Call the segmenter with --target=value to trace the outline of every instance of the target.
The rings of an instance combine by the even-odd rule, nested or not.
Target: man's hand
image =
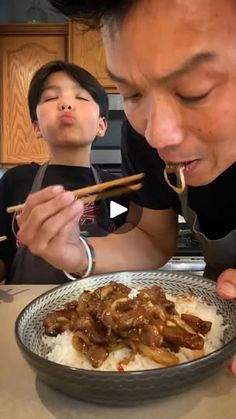
[[[219,277],[217,283],[217,292],[222,298],[230,300],[231,299],[235,299],[236,297],[236,270],[234,269],[228,269],[222,273]],[[236,375],[236,357],[234,357],[230,366],[233,373]]]
[[[65,270],[69,272],[73,272],[86,270],[87,259],[84,248],[79,239],[80,232],[79,229],[79,221],[83,211],[83,202],[75,200],[73,193],[64,190],[62,186],[52,186],[32,194],[27,198],[24,209],[17,219],[19,227],[18,238],[20,242],[28,247],[32,254],[40,256],[59,269]]]

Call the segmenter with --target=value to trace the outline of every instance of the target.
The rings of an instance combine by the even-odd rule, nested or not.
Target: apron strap
[[[32,185],[30,193],[36,192],[40,190],[42,185],[42,183],[46,170],[48,166],[48,162],[40,166],[37,172]]]
[[[97,169],[92,165],[91,164],[91,169],[95,182],[95,184],[99,184],[102,183],[102,180],[100,175]]]

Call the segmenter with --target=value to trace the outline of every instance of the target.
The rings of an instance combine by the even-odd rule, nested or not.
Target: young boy
[[[0,235],[7,235],[7,242],[0,242],[0,280],[6,277],[6,283],[63,283],[68,279],[63,272],[54,268],[41,258],[33,255],[26,247],[17,242],[16,234],[17,230],[17,224],[15,217],[6,213],[6,207],[24,202],[28,195],[50,185],[63,185],[66,190],[72,190],[113,179],[114,176],[105,171],[98,170],[90,165],[90,153],[92,144],[95,138],[104,136],[107,128],[108,106],[108,98],[106,92],[97,80],[84,69],[73,64],[60,61],[55,61],[42,66],[34,75],[31,81],[28,94],[28,102],[30,114],[36,136],[43,139],[48,145],[50,157],[48,163],[41,166],[35,163],[27,164],[12,168],[5,173],[0,181]],[[103,236],[123,223],[124,219],[120,216],[116,218],[116,225],[112,224],[108,212],[109,200],[85,206],[83,215],[80,221],[80,229],[83,235]],[[119,198],[120,203],[127,206],[127,198]]]

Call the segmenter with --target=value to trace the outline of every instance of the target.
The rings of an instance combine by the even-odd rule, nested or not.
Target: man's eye
[[[124,102],[127,101],[134,102],[138,102],[141,98],[141,94],[139,93],[131,95],[128,96],[124,95]]]
[[[196,103],[201,101],[207,97],[209,95],[210,91],[208,91],[205,93],[200,95],[192,96],[184,96],[186,95],[177,94],[178,98],[182,100],[183,102],[190,103]]]

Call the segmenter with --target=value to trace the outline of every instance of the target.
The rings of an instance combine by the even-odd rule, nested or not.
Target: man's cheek
[[[141,116],[139,118],[137,114],[127,111],[124,107],[124,111],[128,120],[134,129],[135,131],[144,136],[145,136],[146,127],[147,125],[145,121],[146,120],[143,120]]]

